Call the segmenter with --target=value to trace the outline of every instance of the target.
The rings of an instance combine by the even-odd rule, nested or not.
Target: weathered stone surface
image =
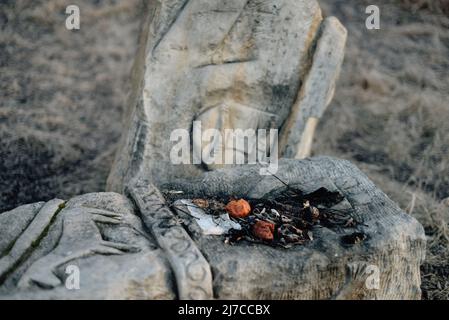
[[[333,230],[318,226],[313,230],[314,240],[307,244],[289,249],[274,248],[258,244],[242,243],[232,246],[224,244],[221,237],[204,235],[194,221],[177,214],[166,205],[161,194],[149,181],[138,179],[126,191],[137,207],[126,197],[112,193],[89,194],[74,198],[58,209],[59,201],[22,207],[10,212],[0,215],[0,232],[11,230],[3,222],[18,214],[34,217],[28,226],[17,229],[10,239],[17,239],[11,249],[2,249],[0,262],[16,259],[0,283],[0,298],[85,299],[155,299],[159,298],[204,299],[214,298],[227,299],[418,299],[420,295],[420,265],[424,259],[425,239],[423,229],[416,220],[403,212],[363,174],[349,162],[327,158],[317,158],[306,160],[282,160],[279,174],[280,178],[305,192],[310,192],[322,187],[332,190],[339,190],[347,199],[339,205],[339,210],[352,210],[357,219],[364,222],[357,230],[366,234],[368,239],[359,244],[347,245],[342,240],[349,230]],[[285,190],[285,186],[273,177],[258,175],[258,166],[219,170],[204,174],[201,178],[175,181],[165,186],[169,190],[183,190],[182,197],[215,197],[223,195],[250,198],[270,197]],[[67,275],[63,272],[68,265],[76,265],[80,268],[81,290],[69,290],[64,286]],[[15,247],[27,242],[19,239],[35,239],[37,224],[42,228],[44,220],[48,224],[46,232],[32,243],[17,260]],[[379,270],[380,283],[377,289],[366,284],[371,274]],[[40,218],[51,216],[52,211],[55,218],[50,221]]]
[[[342,243],[342,237],[355,230],[332,230],[319,226],[313,231],[315,239],[310,244],[286,250],[251,244],[226,245],[216,237],[205,236],[194,226],[190,228],[194,239],[209,262],[214,276],[214,293],[217,298],[228,299],[414,299],[420,299],[420,267],[425,255],[425,236],[422,226],[413,218],[402,211],[360,171],[349,162],[327,158],[316,158],[308,160],[282,160],[278,175],[283,180],[305,192],[314,191],[321,187],[341,191],[345,196],[347,201],[340,205],[342,210],[353,210],[357,219],[362,221],[367,226],[359,226],[357,230],[366,234],[369,238],[362,243],[349,246]],[[219,170],[208,173],[199,179],[168,184],[166,189],[186,191],[181,197],[214,197],[223,195],[247,198],[262,198],[274,195],[285,190],[285,186],[274,177],[258,175],[259,167],[244,167],[231,170]],[[379,270],[379,289],[372,289],[367,283],[371,274]]]
[[[157,187],[183,191],[183,197],[209,197],[226,196],[262,198],[284,191],[285,186],[273,177],[259,175],[259,166],[245,166],[205,172],[217,166],[175,165],[170,161],[170,134],[176,129],[192,130],[192,123],[198,119],[206,129],[282,129],[280,138],[281,153],[288,157],[303,157],[308,155],[316,124],[331,99],[343,56],[346,32],[335,18],[322,19],[318,3],[312,0],[195,0],[162,0],[149,2],[133,76],[133,89],[128,102],[127,125],[108,184],[108,189],[126,194],[106,193],[87,194],[67,201],[57,200],[24,206],[0,215],[0,298],[79,299],[210,299],[416,299],[420,297],[420,265],[424,259],[425,241],[423,229],[414,219],[403,212],[356,168],[347,162],[328,158],[281,161],[278,175],[292,186],[307,192],[323,187],[341,192],[347,199],[339,205],[339,210],[350,210],[365,223],[357,228],[368,237],[363,242],[349,246],[341,241],[348,231],[315,228],[313,242],[287,250],[246,243],[233,246],[225,245],[220,237],[202,235],[197,224],[168,207]],[[77,266],[80,271],[80,290],[70,290],[65,286],[67,266]],[[379,288],[367,286],[368,277],[378,270],[380,279]],[[222,148],[234,148],[225,141]]]
[[[205,168],[200,165],[173,165],[169,157],[174,142],[170,142],[170,136],[174,129],[184,129],[192,133],[192,121],[201,121],[203,132],[211,128],[219,130],[225,138],[224,129],[282,129],[284,135],[282,147],[292,156],[306,154],[311,145],[300,141],[310,141],[314,128],[309,126],[307,138],[301,139],[309,118],[318,119],[331,99],[335,83],[343,57],[347,32],[335,18],[323,19],[318,3],[313,0],[250,0],[195,0],[150,1],[133,72],[133,88],[127,105],[128,117],[126,124],[128,130],[123,136],[120,149],[108,181],[108,191],[122,192],[133,178],[144,176],[158,184],[179,177],[190,177],[200,174]],[[223,145],[218,150],[232,149],[238,152],[244,152],[231,145],[231,139],[224,138]],[[209,169],[215,169],[218,165],[209,165]]]
[[[29,251],[45,234],[45,232],[50,223],[63,205],[64,201],[57,199],[50,201],[44,205],[42,207],[22,234],[11,244],[11,248],[7,249],[7,254],[0,259],[0,279],[4,279],[9,272],[22,260]],[[9,225],[5,225],[4,227],[9,227]]]
[[[283,152],[283,157],[302,159],[310,156],[311,146],[313,137],[317,122],[322,116],[326,108],[332,100],[334,94],[336,81],[339,74],[344,55],[347,34],[345,29],[336,18],[329,18],[323,21],[321,35],[317,43],[313,58],[313,63],[296,101],[292,108],[291,114],[282,128],[283,131],[281,135],[280,148]]]
[[[44,204],[44,202],[41,202],[22,206],[10,211],[3,213],[1,217],[2,224],[0,242],[0,253],[4,252],[8,250],[12,247],[14,243],[20,235],[26,228],[37,214]]]
[[[15,235],[18,239],[10,250],[1,250],[0,255],[0,264],[3,276],[0,283],[0,298],[27,299],[170,299],[175,297],[169,264],[164,255],[149,234],[145,231],[139,218],[134,212],[134,207],[126,197],[111,193],[95,193],[76,197],[65,203],[64,207],[57,208],[64,201],[54,200],[42,206],[42,204],[24,206],[0,215],[0,235],[14,230],[13,226],[5,223],[13,214],[18,222],[22,215],[34,214],[34,218],[25,229],[17,230]],[[64,285],[68,276],[65,272],[68,265],[78,266],[80,273],[80,290],[70,290]],[[3,272],[5,263],[13,260],[14,264],[8,266],[8,272]],[[35,231],[43,227],[47,230],[43,234]],[[44,217],[55,216],[49,220]],[[18,260],[17,252],[21,252]]]
[[[164,198],[156,187],[144,179],[139,179],[126,191],[138,206],[143,221],[167,256],[172,268],[177,286],[178,298],[191,300],[195,299],[210,299],[213,297],[212,280],[212,274],[208,263],[177,217],[165,204]]]

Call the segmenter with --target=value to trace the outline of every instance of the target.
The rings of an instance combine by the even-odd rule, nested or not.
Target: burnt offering
[[[210,217],[221,217],[225,216],[232,221],[234,228],[224,228],[223,234],[225,243],[232,245],[242,241],[264,244],[276,247],[290,248],[296,245],[301,245],[314,240],[313,230],[317,227],[324,227],[335,230],[345,231],[341,241],[348,246],[359,243],[366,239],[366,235],[357,229],[362,223],[355,218],[352,209],[341,210],[334,208],[346,198],[338,192],[334,192],[324,188],[320,188],[313,192],[306,194],[287,185],[287,189],[278,196],[266,199],[199,199],[183,200],[190,203],[187,207],[190,212],[200,209],[206,215]],[[196,212],[194,216],[199,223],[199,216]],[[207,230],[202,230],[206,235],[211,233]],[[169,199],[175,207],[174,199]]]

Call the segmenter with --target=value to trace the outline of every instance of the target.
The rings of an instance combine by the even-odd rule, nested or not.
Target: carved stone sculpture
[[[308,156],[314,127],[332,98],[336,79],[343,59],[347,31],[334,17],[323,20],[318,2],[307,0],[257,1],[239,0],[172,0],[150,2],[148,18],[144,24],[140,43],[140,47],[133,74],[133,89],[128,102],[127,132],[123,136],[120,149],[108,181],[108,190],[122,192],[133,178],[146,176],[157,184],[181,177],[187,178],[201,174],[204,170],[202,165],[173,165],[170,160],[171,134],[175,129],[184,129],[192,133],[194,121],[201,121],[202,131],[212,128],[220,129],[223,137],[225,129],[281,129],[279,142],[280,154],[290,158]],[[235,149],[231,139],[224,140],[218,150]],[[209,170],[218,166],[209,164]]]
[[[1,248],[0,271],[0,297],[8,299],[165,299],[175,298],[169,264],[163,252],[148,234],[130,201],[122,195],[111,193],[95,193],[76,197],[66,202],[62,200],[54,200],[44,203],[23,206],[0,215]],[[70,265],[76,265],[80,271],[80,289],[69,290],[66,286],[66,268]]]
[[[79,299],[268,299],[420,299],[420,268],[425,252],[425,238],[423,229],[416,220],[403,212],[362,173],[348,162],[324,157],[303,160],[281,159],[277,175],[290,186],[308,192],[324,187],[345,196],[338,209],[351,211],[363,223],[358,228],[366,237],[363,242],[347,244],[344,240],[349,230],[317,227],[313,230],[314,238],[309,244],[283,249],[243,242],[230,247],[221,237],[202,233],[195,219],[186,218],[179,209],[168,205],[160,190],[181,192],[184,198],[229,196],[257,199],[264,199],[285,191],[286,186],[272,176],[259,175],[260,165],[246,165],[216,170],[220,165],[202,163],[177,165],[170,162],[171,132],[177,129],[193,130],[194,122],[201,122],[203,130],[215,128],[222,132],[228,129],[280,129],[279,148],[284,158],[303,158],[309,154],[316,123],[331,100],[343,56],[346,32],[335,18],[323,19],[318,4],[311,0],[157,0],[149,2],[133,73],[125,130],[108,183],[109,193],[86,194],[66,201],[58,199],[26,205],[0,215],[0,298]],[[69,272],[73,266],[79,269],[79,288],[68,287]],[[225,140],[217,149],[238,149]],[[378,282],[367,284],[372,272],[377,272]]]
[[[347,245],[341,240],[349,231],[316,227],[313,241],[308,245],[285,249],[247,243],[231,246],[224,243],[221,237],[202,235],[195,223],[182,221],[176,213],[166,206],[160,192],[148,181],[142,179],[126,192],[129,198],[113,193],[86,194],[66,202],[59,200],[24,206],[0,215],[1,246],[0,271],[0,298],[71,298],[170,299],[174,298],[195,299],[418,299],[420,295],[420,265],[423,261],[425,250],[425,236],[422,228],[416,220],[403,212],[379,190],[356,168],[348,162],[325,157],[307,160],[281,160],[280,177],[291,185],[305,191],[312,191],[319,187],[340,191],[345,195],[344,210],[352,210],[364,224],[358,229],[369,236],[363,243]],[[263,198],[283,191],[286,187],[273,177],[257,175],[258,166],[207,173],[201,180],[188,180],[174,181],[166,188],[184,191],[186,197],[211,197],[227,194],[249,198]],[[80,290],[68,290],[65,285],[67,277],[65,271],[68,265],[79,266],[81,281]],[[372,271],[370,268],[377,268],[381,280],[376,287],[366,286]]]

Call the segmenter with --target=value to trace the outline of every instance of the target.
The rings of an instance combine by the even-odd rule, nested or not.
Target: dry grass
[[[72,1],[64,0],[17,1],[2,1],[0,8],[0,152],[0,212],[21,204],[56,197],[67,198],[76,194],[102,190],[112,161],[115,144],[120,135],[122,111],[128,84],[128,77],[136,46],[139,23],[139,0],[123,1],[104,0],[100,1],[76,1],[81,10],[81,31],[68,31],[65,27],[65,9]]]
[[[449,14],[449,1],[447,0],[400,0],[400,1],[405,8],[407,8],[411,9],[415,11],[427,9],[432,11],[432,12]]]
[[[6,0],[0,7],[0,171],[0,212],[21,204],[58,197],[66,199],[77,194],[102,190],[110,167],[115,146],[121,131],[123,103],[128,87],[128,75],[136,47],[139,18],[139,0],[116,1],[112,0],[80,0],[82,29],[73,33],[64,28],[64,8],[72,2],[68,0]],[[325,13],[338,16],[348,28],[349,36],[346,60],[334,101],[320,125],[314,153],[332,155],[351,160],[364,170],[386,193],[423,224],[429,239],[427,259],[422,271],[424,299],[449,299],[449,254],[448,250],[449,192],[449,79],[449,17],[438,13],[448,12],[448,0],[405,1],[377,0],[382,15],[380,31],[367,31],[364,27],[365,9],[372,1],[321,0]]]

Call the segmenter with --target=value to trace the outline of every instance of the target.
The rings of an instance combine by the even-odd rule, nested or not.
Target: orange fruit
[[[238,218],[245,218],[249,216],[251,212],[251,208],[249,203],[245,200],[243,199],[239,199],[241,200],[233,200],[228,203],[225,208],[225,210],[229,213],[231,217]]]
[[[274,234],[275,226],[273,223],[265,221],[257,221],[253,227],[253,234],[260,239],[267,241],[273,241],[274,237]]]

